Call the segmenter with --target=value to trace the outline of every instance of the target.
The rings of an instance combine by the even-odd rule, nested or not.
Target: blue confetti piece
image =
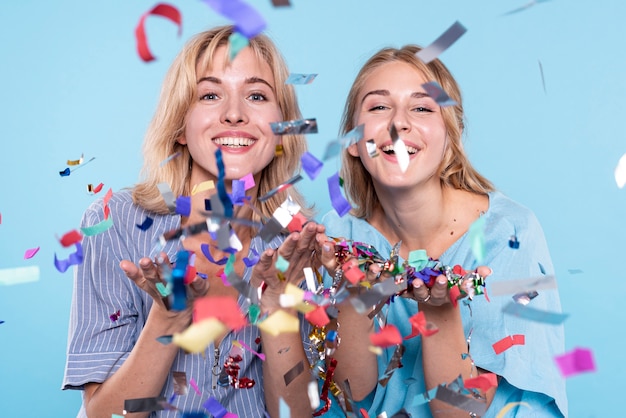
[[[189,216],[191,212],[191,197],[189,196],[180,196],[176,198],[176,213],[181,215],[184,216]]]

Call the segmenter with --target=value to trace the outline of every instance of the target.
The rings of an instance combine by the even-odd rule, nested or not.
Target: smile
[[[255,140],[250,138],[234,137],[223,137],[221,138],[214,138],[213,141],[216,144],[220,146],[231,147],[236,148],[252,146],[255,142]]]
[[[393,145],[386,145],[382,147],[381,146],[381,151],[385,153],[386,154],[391,155],[395,154]],[[415,154],[419,151],[417,148],[410,146],[407,145],[406,148],[407,152],[411,155]]]

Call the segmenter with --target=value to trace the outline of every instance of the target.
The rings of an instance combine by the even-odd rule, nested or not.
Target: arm
[[[301,333],[282,333],[274,335],[261,330],[261,335],[263,350],[266,357],[263,366],[263,381],[268,412],[271,417],[279,417],[279,398],[283,398],[289,407],[292,416],[302,417],[311,415],[312,411],[307,394],[308,385],[311,380],[309,371],[309,362],[305,353]],[[287,283],[298,285],[303,279],[302,269],[310,265],[315,235],[319,231],[323,231],[322,227],[311,222],[306,224],[302,232],[290,234],[278,250],[267,250],[262,253],[259,263],[254,267],[252,283],[258,287],[263,281],[267,286],[260,300],[262,312],[270,314],[282,309],[296,317],[296,310],[280,308],[279,297],[284,291]],[[279,280],[275,264],[278,254],[289,261],[289,267],[284,274],[285,280]],[[287,385],[284,378],[285,374],[300,362],[304,362],[304,370]]]
[[[459,307],[450,303],[446,276],[439,276],[430,292],[421,280],[415,280],[413,284],[414,288],[412,296],[418,301],[419,310],[423,312],[428,321],[438,325],[438,332],[427,337],[422,336],[422,358],[426,388],[429,390],[443,383],[449,383],[461,375],[464,380],[481,374],[483,371],[473,368],[469,357],[463,360],[462,354],[467,353],[468,348]],[[429,402],[430,410],[434,417],[467,417],[467,411],[455,407],[445,402],[434,399]],[[483,394],[486,398],[488,408],[492,401],[497,388],[493,387]],[[491,272],[488,267],[479,267],[479,274],[486,278]]]

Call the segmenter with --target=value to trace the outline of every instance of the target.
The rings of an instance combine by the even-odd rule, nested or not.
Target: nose
[[[247,122],[247,118],[245,109],[245,105],[239,100],[235,98],[225,100],[222,116],[221,119],[222,123],[230,125],[235,125],[242,124]]]
[[[394,125],[396,129],[399,133],[402,132],[407,132],[411,130],[411,125],[407,114],[400,110],[396,110],[392,116],[390,123],[389,129],[391,129],[391,125]]]

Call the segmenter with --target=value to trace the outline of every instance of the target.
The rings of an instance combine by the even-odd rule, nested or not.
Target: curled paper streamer
[[[285,83],[286,84],[308,84],[312,83],[315,78],[316,78],[317,74],[301,74],[294,73],[290,74]]]
[[[420,60],[427,64],[428,63],[435,59],[461,37],[467,30],[460,22],[457,21],[451,26],[430,45],[418,52],[416,55]]]
[[[510,410],[511,410],[517,406],[525,406],[531,409],[531,405],[525,402],[509,402],[499,411],[496,417],[497,418],[504,418]]]
[[[269,123],[274,134],[279,135],[295,134],[299,134],[318,133],[316,118],[310,119],[294,120],[286,121]]]
[[[112,217],[102,221],[95,225],[81,228],[81,232],[86,236],[91,236],[96,235],[105,231],[112,227],[113,223]]]
[[[54,258],[54,262],[55,266],[59,272],[64,273],[70,266],[75,265],[82,263],[83,259],[83,254],[82,245],[78,242],[75,243],[76,251],[69,255],[68,259],[62,260],[58,260],[56,253],[55,252]]]
[[[148,16],[153,15],[160,16],[168,19],[178,25],[178,35],[180,36],[182,32],[182,19],[179,11],[176,7],[163,3],[159,3],[141,16],[135,30],[135,35],[137,43],[137,50],[140,57],[144,62],[148,62],[152,61],[156,58],[152,55],[148,46],[145,28],[145,21]]]

